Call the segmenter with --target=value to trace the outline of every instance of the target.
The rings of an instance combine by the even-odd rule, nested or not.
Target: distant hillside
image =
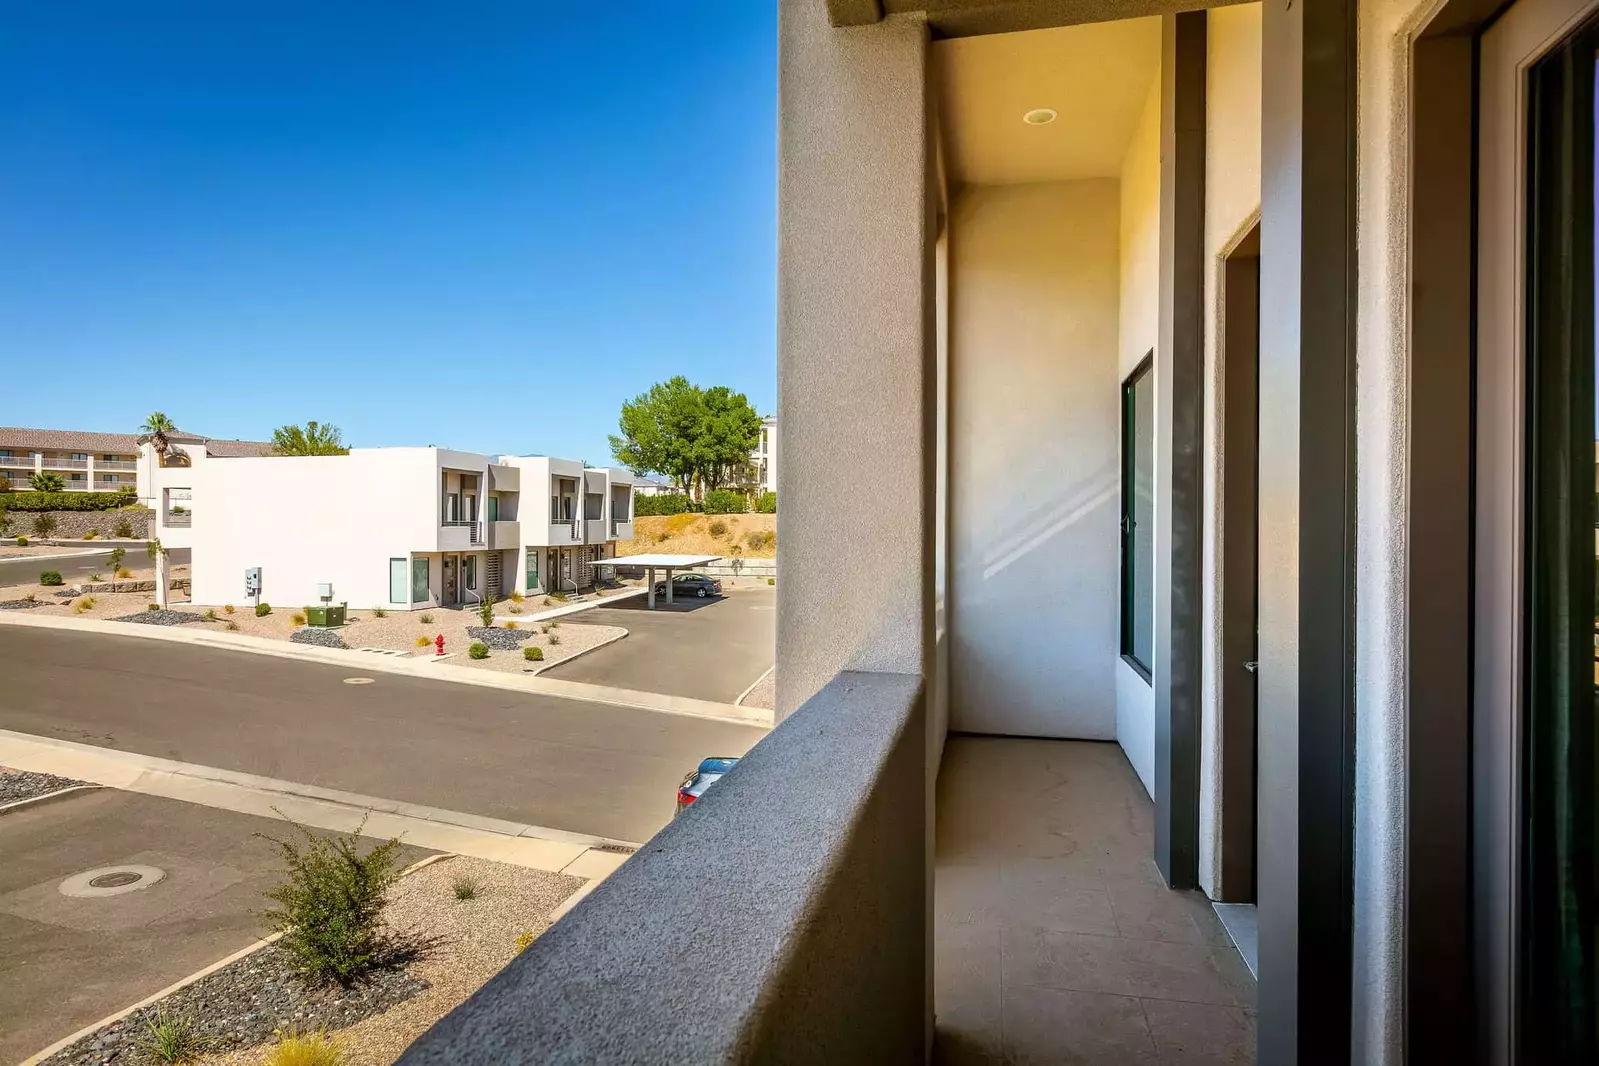
[[[635,521],[635,539],[618,544],[618,555],[658,552],[752,558],[776,558],[776,515],[749,513],[730,515],[683,514],[679,515],[638,517]]]

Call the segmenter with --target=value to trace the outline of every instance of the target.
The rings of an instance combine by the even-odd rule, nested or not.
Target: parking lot
[[[266,905],[262,893],[278,881],[280,860],[272,844],[256,833],[284,836],[293,829],[283,822],[112,789],[77,792],[0,815],[0,974],[0,1062],[18,1062],[63,1037],[137,1001],[254,942],[265,931],[259,912]],[[79,897],[62,894],[61,883],[74,875],[107,867],[153,867],[165,875],[147,887],[119,894]],[[408,864],[427,852],[406,847],[399,862]]]
[[[627,638],[543,673],[547,677],[726,703],[731,703],[773,665],[775,653],[776,589],[769,586],[732,588],[724,581],[725,595],[719,598],[677,600],[670,607],[659,597],[654,611],[648,610],[644,597],[634,597],[610,607],[595,608],[572,617],[574,622],[622,626],[630,632]]]

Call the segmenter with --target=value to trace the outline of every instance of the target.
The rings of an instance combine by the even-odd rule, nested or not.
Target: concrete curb
[[[502,673],[463,666],[431,665],[433,658],[379,656],[353,649],[334,649],[216,631],[122,623],[108,620],[58,616],[29,616],[27,611],[0,612],[0,625],[67,630],[138,639],[159,640],[334,665],[360,673],[388,673],[689,716],[771,728],[775,722],[771,711],[703,700],[538,677],[530,674]]]
[[[263,938],[123,1009],[83,1028],[24,1060],[20,1066],[35,1066],[56,1053],[145,1007],[149,1006],[274,943],[281,938],[282,933],[275,933]],[[452,857],[448,852],[425,857],[400,872],[399,877],[403,878],[435,862]]]
[[[71,786],[38,796],[25,798],[0,805],[0,816],[17,810],[44,803],[81,791],[97,790],[103,787],[97,784],[84,784]]]
[[[630,634],[624,629],[621,634],[608,638],[602,642],[559,661],[542,664],[538,667],[529,672],[529,676],[538,676],[546,670],[564,665],[625,638]]]
[[[100,550],[89,551],[66,552],[43,555],[8,556],[0,555],[0,562],[13,563],[31,560],[46,564],[50,560],[59,560],[80,558],[102,554]],[[29,547],[38,546],[52,546],[50,545],[35,545],[31,540]]]
[[[597,597],[593,600],[575,604],[567,604],[532,615],[510,616],[504,619],[496,617],[496,625],[503,625],[506,620],[514,620],[521,624],[537,622],[565,616],[608,605],[645,594],[648,590],[644,588],[621,591],[603,598]]]
[[[775,669],[775,661],[774,664],[770,667],[744,690],[740,694],[733,703],[737,706],[743,706],[743,702],[755,688],[759,686]]]

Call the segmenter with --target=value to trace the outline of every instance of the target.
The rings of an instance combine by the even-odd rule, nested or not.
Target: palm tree
[[[142,433],[148,436],[167,435],[176,431],[177,427],[169,417],[162,412],[156,411],[149,414],[140,428]]]
[[[342,455],[349,451],[343,444],[341,432],[337,426],[311,420],[303,428],[297,425],[282,426],[273,431],[272,444],[274,454],[288,456]]]
[[[36,473],[30,476],[30,484],[34,491],[43,492],[61,492],[64,488],[64,480],[61,475],[53,473]]]

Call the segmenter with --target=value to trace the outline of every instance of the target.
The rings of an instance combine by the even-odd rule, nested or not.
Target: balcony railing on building
[[[164,524],[169,527],[176,528],[186,528],[192,525],[192,512],[186,510],[181,512],[173,511],[167,513],[164,519]]]
[[[469,544],[480,545],[484,540],[483,524],[474,520],[447,519],[441,521],[441,527],[447,529],[465,528],[468,532]]]
[[[55,456],[44,456],[42,460],[43,467],[47,469],[59,469],[82,470],[87,469],[88,465],[87,460]]]

